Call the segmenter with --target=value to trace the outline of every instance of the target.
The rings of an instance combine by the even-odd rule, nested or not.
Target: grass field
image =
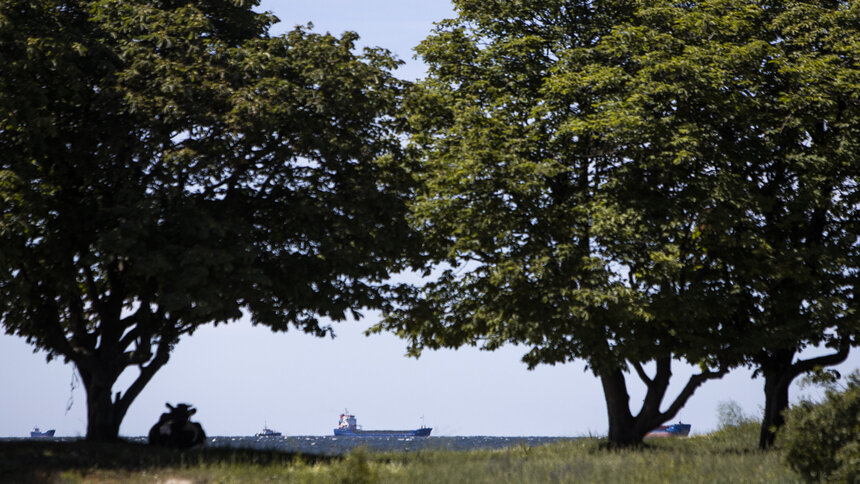
[[[781,462],[780,451],[760,452],[755,448],[757,427],[753,425],[725,428],[712,434],[681,439],[652,439],[644,448],[619,451],[607,450],[599,439],[586,439],[537,447],[517,446],[502,450],[450,451],[423,451],[404,453],[373,453],[357,450],[344,457],[314,457],[272,452],[228,449],[209,449],[181,452],[152,448],[137,444],[92,444],[84,442],[42,442],[28,441],[0,442],[0,482],[73,483],[248,483],[265,482],[332,483],[396,482],[409,483],[500,483],[634,482],[640,483],[693,482],[801,482],[799,478]]]

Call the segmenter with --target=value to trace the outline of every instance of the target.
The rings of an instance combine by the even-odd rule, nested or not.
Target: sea
[[[393,451],[414,452],[424,450],[454,450],[497,449],[526,446],[531,447],[557,442],[576,440],[576,437],[511,437],[489,436],[441,436],[419,437],[353,437],[331,436],[286,436],[270,437],[236,436],[216,436],[207,438],[207,447],[270,450],[299,453],[307,455],[345,455],[353,449],[360,447],[370,451],[386,452]],[[123,437],[133,442],[147,443],[147,437]],[[72,441],[78,438],[59,437],[50,440],[59,441]],[[31,440],[15,438],[0,438],[0,440]]]
[[[507,437],[489,436],[433,437],[354,437],[318,436],[287,436],[285,437],[211,437],[206,445],[214,447],[229,447],[296,452],[304,454],[335,455],[343,455],[356,448],[361,447],[371,451],[400,451],[411,452],[423,450],[456,450],[497,449],[524,446],[532,447],[555,442],[574,440],[570,437]]]

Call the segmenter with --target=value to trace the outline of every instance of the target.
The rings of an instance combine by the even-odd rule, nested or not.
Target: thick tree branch
[[[107,309],[103,301],[100,296],[100,291],[96,282],[92,269],[88,264],[84,264],[83,269],[86,281],[87,291],[90,296],[93,306],[98,314],[100,320],[104,320],[107,314]]]
[[[69,322],[71,333],[71,344],[76,347],[81,347],[89,349],[94,348],[96,343],[96,339],[94,335],[89,332],[86,324],[87,320],[84,314],[83,303],[80,294],[70,294],[68,299],[69,317]]]
[[[127,348],[135,341],[142,337],[142,334],[151,326],[152,314],[150,307],[149,297],[141,300],[137,310],[132,314],[122,320],[125,328],[132,328],[123,335],[120,341],[120,347],[123,349]]]
[[[729,371],[726,367],[716,371],[707,371],[691,376],[684,388],[672,403],[667,410],[660,415],[661,420],[665,422],[674,418],[678,412],[683,407],[699,386],[705,382],[712,379],[719,379]]]
[[[119,263],[113,262],[108,270],[108,280],[110,291],[106,305],[108,316],[111,320],[121,321],[121,316],[126,297],[126,284],[124,272],[121,268]],[[117,339],[124,331],[125,327],[117,327],[118,332]]]
[[[152,339],[157,333],[161,338],[176,339],[181,334],[172,329],[171,323],[165,318],[164,313],[160,309],[153,313],[148,299],[141,302],[137,312],[125,319],[134,318],[137,325],[122,338],[123,350],[136,341],[137,345],[134,351],[124,353],[125,366],[140,365],[152,359]]]
[[[126,366],[141,365],[152,359],[152,334],[141,334],[137,341],[137,347],[132,351],[123,353],[123,364]]]
[[[121,338],[119,342],[119,347],[124,350],[141,337],[143,320],[139,316],[137,310],[135,313],[122,319],[122,323],[126,328],[130,328]]]
[[[804,373],[812,371],[817,367],[824,367],[837,365],[845,361],[849,355],[850,351],[850,344],[847,340],[843,340],[837,352],[832,354],[824,355],[806,360],[802,360],[792,365],[792,379]]]
[[[639,377],[645,384],[650,386],[654,381],[647,375],[642,366],[639,362],[631,362],[632,365],[637,373]]]
[[[159,342],[155,357],[146,366],[140,365],[140,373],[138,377],[128,388],[123,395],[118,394],[115,402],[117,414],[124,416],[131,404],[149,382],[158,370],[166,364],[169,359],[171,348],[175,341],[175,339],[162,338]]]
[[[655,359],[655,364],[656,368],[654,377],[648,386],[645,398],[639,414],[647,418],[651,415],[660,415],[660,406],[664,398],[670,382],[671,374],[671,356],[665,356]]]

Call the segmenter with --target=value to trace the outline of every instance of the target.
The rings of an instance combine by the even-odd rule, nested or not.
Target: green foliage
[[[801,379],[800,384],[801,387],[819,387],[828,390],[837,390],[841,377],[841,373],[836,370],[820,368],[816,368],[816,369],[808,373]]]
[[[407,180],[394,163],[400,151],[395,115],[403,86],[389,72],[399,64],[388,52],[377,48],[355,53],[356,34],[318,35],[301,28],[274,38],[267,34],[274,17],[251,10],[260,2],[210,1],[10,0],[0,4],[0,314],[4,331],[22,336],[52,357],[59,356],[76,363],[91,400],[111,404],[113,381],[128,366],[140,366],[141,378],[116,400],[115,424],[155,371],[165,363],[176,340],[202,324],[232,321],[247,312],[254,323],[285,331],[291,326],[321,336],[332,332],[319,318],[343,319],[365,307],[381,307],[389,272],[396,269],[410,239],[400,192]]]
[[[339,481],[345,484],[369,484],[378,482],[378,477],[371,466],[369,456],[366,450],[362,448],[351,450],[343,461],[343,465],[339,467],[337,474]]]
[[[726,316],[724,300],[732,297],[714,291],[713,267],[695,236],[696,220],[710,203],[688,167],[653,161],[655,185],[641,172],[649,161],[616,137],[615,132],[634,120],[619,108],[609,113],[604,106],[633,89],[616,83],[624,70],[599,39],[611,39],[613,30],[637,19],[628,2],[481,2],[457,1],[459,17],[442,23],[417,49],[429,66],[429,77],[409,95],[406,105],[412,130],[413,168],[423,186],[412,202],[413,223],[426,238],[428,267],[439,264],[455,266],[413,293],[402,309],[390,312],[384,326],[409,340],[414,355],[423,349],[478,344],[489,350],[511,341],[532,346],[524,358],[530,366],[585,358],[592,367],[624,367],[627,360],[641,361],[682,352],[696,363],[706,361],[713,333]]]
[[[847,386],[843,391],[829,390],[821,403],[805,401],[794,407],[788,413],[785,427],[779,438],[786,464],[810,481],[842,482],[846,483],[855,482],[860,472],[860,373],[855,372],[847,378]]]

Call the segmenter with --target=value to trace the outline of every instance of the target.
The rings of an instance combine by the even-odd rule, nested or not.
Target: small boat
[[[341,436],[370,437],[426,437],[430,435],[432,428],[425,427],[422,422],[420,429],[408,430],[363,430],[357,423],[356,417],[345,410],[345,413],[341,414],[338,427],[334,429],[334,436]]]
[[[685,424],[681,422],[676,423],[678,424],[663,425],[648,433],[645,437],[685,437],[689,435],[691,428],[691,424]]]
[[[30,433],[30,438],[53,438],[55,433],[55,429],[51,429],[43,432],[38,427],[34,427],[34,428]]]
[[[282,436],[282,433],[269,428],[264,424],[262,431],[254,435],[257,437],[278,437]]]

